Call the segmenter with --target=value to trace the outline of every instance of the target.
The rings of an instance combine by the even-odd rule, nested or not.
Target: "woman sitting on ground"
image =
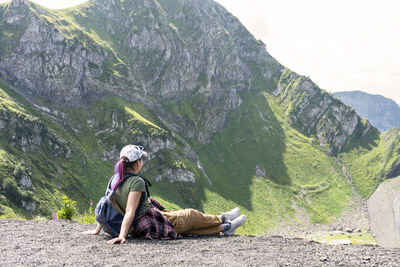
[[[246,215],[241,215],[238,207],[228,212],[222,213],[220,216],[204,214],[194,209],[187,209],[176,211],[168,211],[157,201],[151,198],[144,201],[140,210],[134,227],[131,227],[132,222],[142,194],[146,192],[146,188],[145,181],[139,176],[131,176],[117,189],[112,198],[118,205],[124,214],[119,236],[107,242],[109,244],[124,243],[128,234],[141,238],[156,239],[176,238],[178,234],[183,235],[219,235],[221,232],[226,235],[233,235],[236,228],[242,225],[246,219]],[[121,160],[116,164],[114,180],[111,187],[114,189],[123,181],[126,174],[136,174],[142,169],[142,156],[146,154],[142,146],[128,145],[121,150],[120,157]],[[95,230],[84,232],[87,235],[95,235],[99,234],[101,227],[99,223]]]

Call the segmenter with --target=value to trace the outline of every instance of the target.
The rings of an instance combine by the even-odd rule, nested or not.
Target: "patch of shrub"
[[[96,222],[96,218],[95,213],[93,207],[93,203],[94,202],[90,201],[90,205],[88,210],[84,212],[84,214],[78,216],[73,219],[75,220],[82,223],[89,224],[93,224]]]
[[[30,191],[21,191],[20,189],[20,194],[23,200],[27,201],[28,202],[32,201],[33,199],[33,193]]]
[[[18,179],[22,177],[22,175],[26,172],[26,168],[22,162],[20,162],[15,166],[13,174],[17,179],[18,177]]]
[[[21,199],[21,193],[15,180],[15,179],[8,177],[3,180],[3,188],[5,196],[14,203],[19,204]]]
[[[95,215],[94,211],[92,206],[90,206],[88,210],[83,214],[82,222],[88,224],[94,224],[96,222]]]
[[[71,200],[66,196],[64,196],[63,199],[63,203],[61,209],[57,211],[57,217],[58,219],[62,219],[71,220],[74,215],[75,215],[77,211],[76,206],[76,201]]]

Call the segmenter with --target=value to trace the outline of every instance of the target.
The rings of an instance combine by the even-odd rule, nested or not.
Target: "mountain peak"
[[[11,3],[10,8],[12,9],[14,8],[27,7],[28,5],[29,0],[12,0]]]
[[[26,16],[30,5],[29,0],[12,0],[12,1],[9,7],[7,17],[7,24],[12,24],[18,22]]]

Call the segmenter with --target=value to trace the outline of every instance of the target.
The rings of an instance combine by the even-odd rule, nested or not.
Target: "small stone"
[[[345,245],[350,245],[351,244],[350,240],[342,239],[341,239],[337,241],[339,242],[337,243]]]
[[[27,190],[25,189],[30,189],[32,186],[32,182],[30,178],[27,174],[23,174],[19,182],[19,186],[20,185],[22,189]]]
[[[322,262],[324,262],[328,261],[328,260],[327,256],[324,256],[320,258],[321,263]]]

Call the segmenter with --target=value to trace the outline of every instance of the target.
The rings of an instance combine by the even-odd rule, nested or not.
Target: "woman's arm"
[[[97,226],[96,229],[83,232],[83,234],[88,235],[98,235],[100,233],[101,229],[100,223],[99,225],[97,222]]]
[[[113,239],[107,242],[110,245],[120,242],[125,243],[128,232],[134,218],[136,210],[138,206],[139,202],[142,192],[136,191],[129,193],[128,198],[127,205],[120,232],[119,237]]]

